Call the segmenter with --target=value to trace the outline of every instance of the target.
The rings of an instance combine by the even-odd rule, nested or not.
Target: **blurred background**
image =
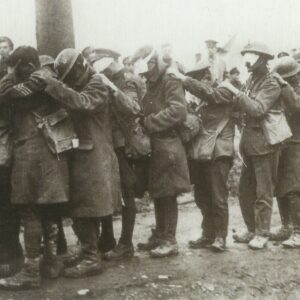
[[[81,49],[88,45],[109,48],[119,51],[124,56],[132,54],[138,47],[144,44],[160,45],[167,42],[172,44],[175,58],[189,68],[195,63],[195,56],[197,52],[205,55],[205,40],[213,39],[219,42],[218,47],[225,50],[225,57],[228,67],[239,65],[240,59],[239,53],[242,47],[250,40],[257,40],[266,42],[275,54],[281,51],[289,51],[300,48],[300,22],[299,13],[300,3],[296,0],[253,0],[249,1],[239,0],[119,0],[72,0],[75,41],[76,48]],[[0,0],[0,35],[6,35],[12,38],[16,45],[27,44],[36,45],[35,26],[35,0]]]

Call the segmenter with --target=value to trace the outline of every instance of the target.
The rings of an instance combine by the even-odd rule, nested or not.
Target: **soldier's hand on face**
[[[33,81],[42,82],[47,84],[47,81],[50,79],[56,78],[56,77],[54,73],[49,71],[48,69],[42,68],[32,73],[30,77]]]
[[[101,73],[102,74],[97,74],[97,76],[99,76],[105,85],[109,87],[114,91],[117,91],[118,89],[105,75]]]

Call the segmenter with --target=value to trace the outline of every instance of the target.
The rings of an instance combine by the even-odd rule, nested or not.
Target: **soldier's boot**
[[[206,248],[210,247],[213,243],[214,242],[214,238],[213,237],[209,237],[203,236],[197,239],[198,240],[193,240],[189,241],[188,245],[190,249],[197,249]]]
[[[278,198],[277,199],[278,207],[282,225],[281,226],[270,233],[269,237],[271,241],[283,241],[288,239],[292,233],[291,219],[290,214],[290,208],[289,210],[290,205],[290,201],[288,197],[282,197]]]
[[[58,238],[58,231],[59,231],[57,223],[46,222],[48,223],[44,225],[44,232],[45,242],[44,255],[41,261],[41,265],[40,267],[42,276],[52,279],[57,278],[63,273],[64,266],[62,260],[57,256],[57,252],[58,244],[57,246]]]
[[[154,258],[161,258],[179,254],[178,253],[178,245],[175,238],[176,234],[177,223],[178,217],[178,209],[176,197],[165,198],[160,200],[164,202],[164,218],[165,224],[164,228],[163,241],[161,245],[154,249],[150,251],[150,256]]]
[[[83,258],[82,255],[82,251],[81,246],[78,246],[76,250],[77,251],[73,251],[67,255],[63,258],[63,264],[65,268],[69,268],[74,266],[78,264]]]
[[[249,248],[253,250],[260,250],[267,246],[267,245],[269,238],[264,236],[255,235],[253,239],[248,243]]]
[[[150,237],[149,236],[148,241],[143,243],[143,242],[137,244],[138,249],[141,251],[149,251],[153,249],[154,249],[160,245],[162,241],[161,238],[161,232],[160,232],[156,229],[151,229],[152,233]]]
[[[123,258],[131,258],[134,254],[134,248],[132,243],[132,239],[135,221],[136,213],[136,208],[133,195],[124,200],[126,205],[122,207],[122,230],[120,239],[118,244],[115,248],[104,255],[104,259],[109,260],[119,260]]]
[[[254,238],[255,234],[254,232],[251,232],[246,229],[241,229],[243,230],[235,231],[234,231],[233,235],[233,239],[238,243],[248,243]]]
[[[94,260],[84,259],[80,262],[80,263],[73,267],[65,269],[64,272],[64,276],[68,278],[84,278],[86,277],[98,275],[102,273],[103,269],[100,258],[96,259],[98,260],[92,259]]]
[[[222,252],[226,250],[226,239],[222,237],[216,237],[216,238],[212,244],[211,247],[214,251],[218,252]]]
[[[132,244],[130,245],[126,245],[119,242],[117,246],[112,250],[104,254],[103,257],[106,260],[112,261],[119,260],[132,257],[134,254],[134,248]]]
[[[133,256],[134,252],[134,248],[132,243],[134,227],[135,223],[136,215],[137,211],[135,203],[134,192],[132,192],[128,191],[128,196],[125,200],[124,198],[125,204],[126,205],[122,207],[122,229],[120,239],[118,245],[115,249],[113,257],[118,258],[123,253],[124,257],[129,257]]]
[[[171,256],[176,255],[179,253],[178,249],[178,245],[176,241],[174,240],[172,241],[168,240],[164,240],[159,246],[154,249],[150,250],[150,256],[153,258],[162,258]]]
[[[292,233],[292,227],[288,224],[284,225],[283,225],[278,228],[270,233],[269,239],[272,241],[283,241],[288,240]]]
[[[152,232],[147,242],[142,242],[137,244],[138,249],[141,251],[149,251],[156,248],[162,244],[162,237],[165,229],[164,210],[164,202],[159,199],[154,199],[155,218],[156,220],[156,227],[155,229],[151,229]]]
[[[98,251],[98,244],[97,246],[98,238],[98,231],[99,223],[96,219],[92,218],[87,218],[85,219],[80,219],[74,220],[74,225],[77,229],[76,228],[76,232],[81,243],[82,249],[82,260],[77,264],[73,267],[68,268],[64,270],[65,277],[72,278],[82,278],[99,274],[103,273],[103,269]]]
[[[288,240],[284,241],[282,245],[287,248],[300,248],[300,198],[299,194],[294,193],[289,195],[290,205],[290,213],[293,225],[293,232]]]
[[[0,264],[0,278],[3,278],[12,276],[19,272],[20,272],[23,267],[24,263],[24,257],[22,247],[19,241],[16,241],[16,243],[13,243],[13,248],[15,249],[7,248],[7,244],[3,250],[0,245],[0,252],[3,251],[7,252],[9,251],[13,251],[13,255],[9,256],[1,263]]]
[[[298,232],[293,232],[288,240],[282,242],[282,245],[286,248],[300,248],[300,233]]]
[[[11,290],[34,289],[40,288],[41,284],[41,280],[39,268],[40,260],[39,258],[32,259],[28,258],[25,264],[23,269],[17,274],[11,277],[6,278],[0,280],[0,288]]]
[[[7,277],[12,276],[17,273],[22,269],[24,262],[24,257],[22,256],[11,259],[8,263],[4,263],[0,264],[0,278],[4,278]]]

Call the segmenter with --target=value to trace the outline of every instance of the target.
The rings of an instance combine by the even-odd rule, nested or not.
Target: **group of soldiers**
[[[170,44],[158,49],[148,46],[140,48],[132,57],[126,57],[121,65],[119,61],[120,53],[107,49],[87,47],[81,52],[74,49],[63,49],[56,58],[40,55],[34,47],[22,46],[15,49],[9,37],[0,37],[0,156],[1,196],[0,219],[0,272],[2,277],[0,287],[8,289],[39,288],[42,277],[57,278],[62,275],[71,279],[99,274],[103,271],[101,260],[118,260],[134,255],[133,235],[136,213],[135,197],[142,197],[147,190],[154,203],[155,227],[147,241],[137,244],[139,251],[148,251],[152,258],[161,258],[178,254],[176,235],[178,213],[177,196],[194,188],[195,202],[203,214],[201,238],[188,242],[191,249],[209,248],[216,252],[225,251],[228,232],[228,177],[235,156],[234,139],[237,127],[241,132],[240,152],[243,163],[239,189],[240,208],[247,228],[233,234],[235,242],[247,243],[252,250],[264,249],[269,239],[284,240],[283,245],[289,248],[300,248],[300,175],[297,161],[300,161],[300,124],[298,118],[300,103],[300,65],[293,57],[286,55],[278,59],[273,70],[269,70],[268,62],[274,58],[266,45],[256,42],[247,44],[241,52],[250,76],[243,86],[238,79],[239,72],[236,67],[225,74],[226,68],[221,59],[216,59],[216,41],[207,41],[210,59],[199,61],[193,69],[184,72],[182,66],[172,58]],[[62,222],[65,217],[73,219],[72,227],[81,247],[69,255]],[[270,232],[273,199],[276,195],[283,225],[277,233]],[[116,244],[113,228],[113,212],[121,205],[122,225],[121,236]],[[19,241],[20,223],[24,229],[24,252]],[[193,96],[193,101],[187,101],[187,91]]]

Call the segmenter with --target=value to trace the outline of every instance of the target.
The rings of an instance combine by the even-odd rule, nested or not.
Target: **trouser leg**
[[[203,219],[202,220],[202,233],[203,237],[211,238],[211,239],[215,238],[214,229],[213,219],[212,204],[212,198],[211,189],[210,163],[198,163],[197,170],[197,178],[195,178],[194,185],[195,200],[196,204],[201,211]]]
[[[272,211],[273,197],[275,186],[277,174],[278,162],[278,152],[252,158],[256,180],[256,191],[257,197],[255,203],[255,217],[256,235],[269,235],[270,231]]]
[[[50,260],[56,258],[57,254],[58,231],[58,226],[55,219],[47,218],[45,219],[44,219],[42,223],[43,225],[43,233],[45,246],[45,250],[44,254],[45,258],[50,259]]]
[[[242,168],[239,186],[239,202],[243,218],[249,232],[255,232],[255,220],[254,207],[256,199],[256,180],[251,158],[245,158],[245,165],[242,166]]]
[[[294,231],[300,234],[300,193],[291,193],[287,195],[288,200],[289,198],[290,208],[290,215]]]
[[[122,207],[122,231],[120,241],[123,244],[128,245],[132,245],[132,238],[134,227],[136,214],[135,195],[135,191],[136,177],[134,171],[134,161],[126,157],[125,153],[124,148],[119,148],[115,150],[118,158],[120,173],[121,181],[122,193],[124,204]]]
[[[165,228],[164,235],[166,239],[172,241],[176,241],[176,233],[178,218],[178,209],[177,200],[175,196],[173,197],[168,197],[164,199],[161,199],[162,202],[164,202],[164,212]]]
[[[228,193],[227,182],[229,173],[232,163],[232,158],[222,158],[215,161],[213,161],[210,168],[211,172],[211,184],[212,206],[213,224],[214,228],[215,236],[218,237],[226,238],[228,231]]]
[[[281,220],[282,226],[287,227],[289,226],[291,222],[290,217],[290,204],[289,197],[277,197],[277,202],[280,216]]]
[[[75,219],[74,220],[74,225],[73,223],[74,230],[81,244],[82,250],[82,257],[84,260],[91,261],[98,261],[99,257],[98,256],[98,249],[97,245],[99,233],[99,225],[100,221],[99,218],[77,218]]]
[[[109,216],[101,217],[101,239],[103,239],[105,241],[109,241],[114,240],[114,236],[113,221],[113,216],[111,215],[107,215]]]
[[[7,264],[12,259],[23,256],[22,252],[22,248],[20,244],[19,238],[20,226],[19,216],[18,216],[15,208],[11,205],[10,200],[10,194],[11,190],[10,185],[10,168],[6,167],[0,167],[0,264],[4,263]]]
[[[165,203],[159,199],[154,199],[155,218],[156,220],[156,230],[159,235],[163,234],[165,230],[164,212],[165,208]]]
[[[127,245],[132,245],[132,240],[135,222],[136,214],[136,208],[134,196],[134,192],[129,192],[124,199],[125,204],[122,208],[122,230],[120,240],[121,243]]]
[[[43,233],[41,217],[37,209],[32,207],[26,206],[21,206],[18,210],[20,217],[23,221],[24,227],[24,241],[26,253],[26,257],[32,259],[39,257],[40,253],[40,246]]]
[[[57,253],[60,254],[65,254],[67,251],[67,241],[66,239],[64,230],[63,225],[63,219],[62,217],[58,217],[56,223],[58,227],[58,234],[57,249]]]

